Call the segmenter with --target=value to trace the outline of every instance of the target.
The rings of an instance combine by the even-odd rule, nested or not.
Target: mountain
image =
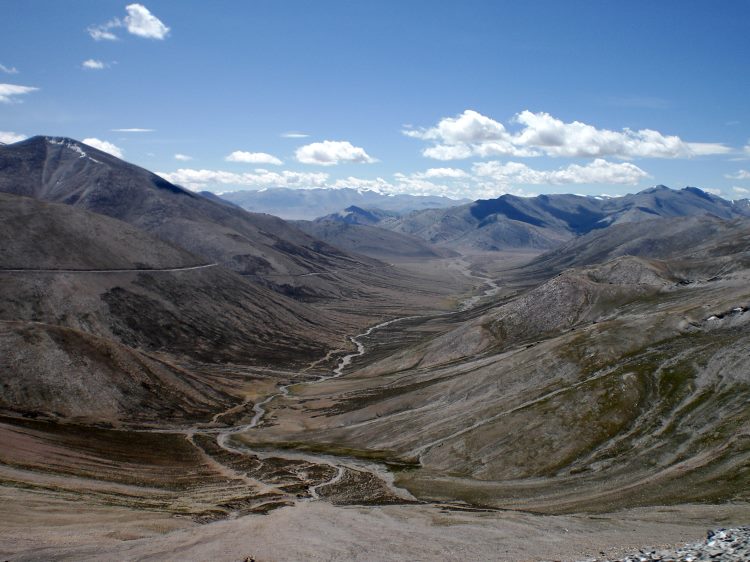
[[[737,249],[750,242],[748,238],[748,219],[742,218],[727,221],[711,216],[695,216],[689,217],[658,219],[642,222],[617,224],[605,229],[592,231],[538,257],[524,268],[528,271],[535,271],[543,275],[555,274],[567,268],[586,266],[611,260],[623,256],[635,256],[658,259],[670,258],[674,259],[681,258],[696,260],[702,255],[709,256],[719,253],[727,253],[733,248]]]
[[[321,357],[343,336],[333,328],[341,319],[268,290],[228,270],[160,240],[122,221],[62,204],[48,203],[25,197],[0,193],[0,366],[4,386],[0,398],[0,408],[23,413],[47,414],[59,417],[111,422],[200,418],[238,401],[234,391],[219,379],[198,374],[184,363],[224,363],[295,368]]]
[[[662,185],[637,193],[615,198],[568,195],[542,195],[528,198],[506,195],[490,200],[480,200],[473,203],[448,209],[417,211],[399,218],[388,218],[377,223],[380,227],[417,236],[434,243],[454,248],[492,250],[520,248],[551,249],[572,238],[616,224],[649,220],[659,218],[708,215],[726,219],[747,215],[746,208],[692,187],[674,191]]]
[[[425,259],[444,257],[455,254],[449,250],[439,248],[417,237],[399,233],[357,222],[351,222],[332,220],[326,217],[312,221],[295,221],[294,225],[308,234],[348,253],[360,254],[384,261],[416,258]],[[345,218],[353,218],[356,214],[350,213]]]
[[[0,147],[0,191],[73,206],[119,219],[205,259],[217,263],[283,294],[305,301],[346,299],[358,294],[361,301],[382,294],[382,288],[394,284],[399,292],[404,288],[399,274],[379,263],[350,256],[338,249],[311,237],[279,218],[265,214],[249,213],[228,203],[216,201],[173,185],[155,174],[72,139],[49,137],[34,137],[11,145]]]
[[[384,220],[399,217],[399,213],[391,211],[384,211],[380,209],[364,209],[360,207],[352,205],[341,211],[320,217],[315,221],[327,221],[372,226]]]
[[[403,194],[393,195],[384,195],[373,191],[348,188],[338,189],[301,189],[273,188],[260,191],[242,191],[223,193],[221,197],[249,211],[267,213],[286,219],[297,220],[310,220],[339,211],[352,205],[369,209],[377,209],[399,213],[416,210],[450,207],[465,202],[438,196],[416,196]]]

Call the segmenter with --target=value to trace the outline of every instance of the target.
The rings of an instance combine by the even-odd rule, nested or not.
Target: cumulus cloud
[[[522,163],[516,162],[503,163],[496,161],[477,163],[471,168],[476,176],[489,178],[503,185],[518,184],[545,185],[578,184],[626,184],[633,185],[645,178],[649,177],[647,173],[632,163],[614,163],[601,159],[597,159],[585,165],[574,164],[554,170],[539,170],[533,169]]]
[[[17,74],[18,70],[14,67],[9,67],[2,64],[0,64],[0,71],[5,73],[8,74]]]
[[[125,7],[128,14],[124,19],[124,23],[129,33],[142,37],[161,40],[167,36],[170,30],[164,23],[155,16],[144,6],[140,4],[134,3]]]
[[[725,176],[727,179],[742,180],[750,179],[750,171],[748,171],[744,169],[740,170],[734,174],[726,174]]]
[[[103,61],[92,59],[87,59],[82,63],[81,67],[85,69],[96,70],[102,70],[108,66]]]
[[[11,103],[13,102],[18,103],[22,101],[16,98],[39,90],[39,88],[27,86],[0,83],[0,103]]]
[[[116,129],[112,129],[110,130],[114,132],[133,133],[141,133],[154,132],[155,130],[156,129],[144,128],[120,128]]]
[[[180,169],[175,172],[169,173],[158,172],[159,175],[171,182],[196,191],[215,186],[229,186],[258,189],[272,187],[307,188],[321,187],[325,186],[329,176],[325,173],[313,173],[286,171],[276,172],[263,169],[257,169],[252,172],[242,173],[237,173],[219,170],[191,169]]]
[[[174,156],[175,159],[179,161],[189,161],[193,159],[191,156],[180,153],[176,153]]]
[[[168,36],[170,29],[160,19],[155,16],[142,4],[134,3],[126,6],[127,15],[123,19],[115,18],[101,25],[93,25],[88,27],[87,31],[92,38],[97,41],[107,40],[112,41],[118,40],[118,37],[113,30],[124,27],[129,33],[140,37],[152,39],[163,40]]]
[[[737,186],[733,186],[733,191],[737,193],[742,195],[746,195],[750,193],[750,189],[745,188]]]
[[[0,143],[7,144],[12,144],[16,142],[19,142],[28,138],[27,136],[8,131],[0,131]]]
[[[107,141],[102,140],[95,138],[85,138],[82,142],[87,145],[112,155],[118,158],[123,158],[123,152],[120,148],[113,144]]]
[[[406,136],[432,142],[432,146],[423,150],[424,156],[440,160],[453,160],[473,157],[511,156],[520,157],[538,156],[583,157],[602,157],[609,156],[622,159],[643,158],[686,158],[697,156],[728,153],[732,150],[722,143],[700,143],[686,142],[676,136],[667,136],[655,130],[643,129],[636,131],[626,128],[619,131],[598,128],[578,121],[567,123],[544,112],[535,113],[525,110],[515,116],[511,122],[521,128],[516,131],[509,131],[503,124],[473,110],[465,110],[460,116],[444,118],[434,127],[423,129],[406,128],[403,132]]]
[[[301,132],[295,131],[290,131],[281,134],[281,137],[286,138],[296,139],[301,138],[307,138],[311,135]]]
[[[260,152],[234,151],[225,158],[226,161],[231,162],[261,164],[265,164],[280,165],[284,163],[281,160],[271,154]]]
[[[453,145],[460,144],[477,144],[483,142],[500,141],[508,138],[508,133],[502,124],[473,110],[465,110],[462,114],[454,118],[444,118],[433,128],[418,130],[405,130],[404,135],[425,140],[434,140]]]
[[[372,163],[378,161],[369,156],[363,148],[354,146],[348,141],[327,141],[313,143],[303,146],[297,149],[295,154],[298,161],[305,164],[310,164],[326,166],[335,165],[341,163]]]

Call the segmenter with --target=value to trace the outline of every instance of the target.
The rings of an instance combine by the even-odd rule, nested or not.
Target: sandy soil
[[[577,560],[605,553],[610,556],[647,546],[664,546],[702,539],[708,527],[746,522],[750,517],[749,505],[656,507],[624,511],[604,516],[540,516],[516,512],[474,512],[452,511],[435,506],[336,507],[324,502],[305,502],[261,516],[255,515],[203,525],[160,514],[106,506],[91,507],[42,496],[26,491],[4,489],[0,496],[5,511],[0,527],[0,555],[3,560],[191,560],[240,561],[252,555],[258,561],[306,560],[317,561],[350,560],[555,560]],[[36,529],[32,536],[28,532],[29,527]]]

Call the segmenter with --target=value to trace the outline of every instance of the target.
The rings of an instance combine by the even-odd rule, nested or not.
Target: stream
[[[373,326],[358,335],[349,338],[356,348],[354,352],[344,355],[329,375],[322,375],[317,380],[305,383],[292,383],[278,386],[278,391],[253,405],[254,415],[248,424],[217,430],[203,430],[202,433],[217,434],[217,444],[225,450],[236,454],[251,455],[261,459],[272,458],[281,458],[291,460],[301,460],[315,464],[326,464],[337,469],[335,476],[328,481],[313,485],[308,488],[312,500],[320,499],[318,489],[337,483],[343,476],[346,469],[371,473],[386,484],[392,494],[405,500],[416,500],[409,492],[395,485],[392,473],[382,463],[372,462],[356,458],[321,454],[310,454],[302,452],[276,449],[266,450],[251,449],[246,447],[233,445],[228,442],[232,435],[249,431],[260,426],[267,411],[266,406],[278,398],[289,395],[289,387],[293,384],[314,384],[343,376],[345,370],[354,359],[366,354],[366,347],[360,340],[385,327],[405,320],[419,318],[419,316],[409,316],[389,320]],[[218,414],[214,419],[218,418],[222,414]]]

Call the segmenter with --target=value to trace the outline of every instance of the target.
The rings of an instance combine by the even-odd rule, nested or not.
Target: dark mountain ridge
[[[567,240],[611,225],[662,218],[696,216],[710,216],[727,219],[750,215],[742,202],[731,202],[691,186],[677,191],[661,185],[633,194],[612,198],[572,195],[542,195],[527,198],[509,195],[442,210],[417,211],[399,218],[386,218],[377,223],[379,227],[415,235],[434,243],[469,249],[495,250],[522,247],[550,249]]]

